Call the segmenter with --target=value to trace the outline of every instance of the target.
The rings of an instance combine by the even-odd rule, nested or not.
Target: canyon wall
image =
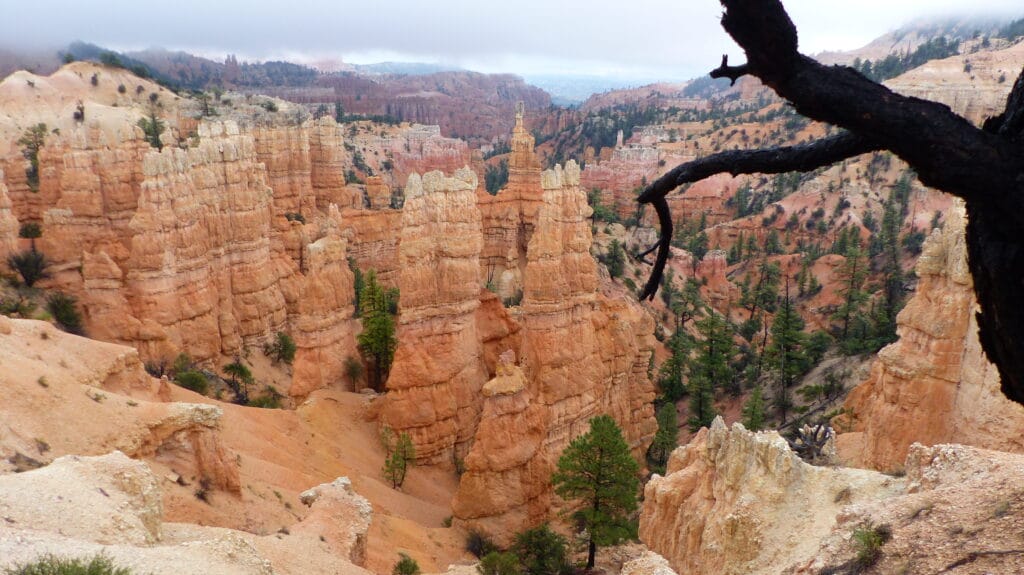
[[[590,210],[579,184],[579,168],[573,163],[542,173],[543,194],[525,256],[523,300],[512,316],[522,325],[519,366],[506,357],[497,377],[484,386],[483,419],[477,429],[452,510],[458,523],[507,544],[514,533],[548,519],[554,503],[549,481],[558,456],[571,439],[587,431],[590,418],[605,413],[616,418],[636,456],[640,457],[654,431],[652,400],[655,392],[646,371],[652,348],[653,320],[637,305],[621,300],[610,300],[598,293],[596,262],[590,254]]]
[[[836,429],[850,431],[839,436],[840,455],[851,464],[889,470],[901,465],[911,444],[917,442],[928,445],[953,442],[1007,451],[1024,452],[1024,407],[1009,401],[1001,394],[998,372],[984,355],[979,342],[976,319],[977,305],[968,268],[965,241],[965,209],[960,201],[947,214],[943,230],[935,230],[927,240],[916,267],[919,283],[915,293],[897,318],[899,340],[880,351],[869,378],[852,392],[845,402],[846,414],[835,421]]]
[[[450,178],[437,171],[409,178],[400,236],[399,265],[400,312],[397,330],[398,345],[389,377],[381,415],[382,424],[410,434],[415,444],[418,461],[450,463],[464,456],[480,413],[480,390],[487,377],[481,341],[476,329],[476,312],[480,305],[479,256],[482,244],[482,231],[476,197],[477,178],[470,169],[461,169]]]
[[[277,331],[291,334],[298,348],[292,393],[301,397],[313,389],[340,382],[343,360],[355,353],[352,281],[345,238],[359,222],[348,224],[331,200],[349,200],[359,191],[341,186],[347,160],[339,128],[323,122],[302,126],[269,123],[245,132],[232,120],[199,123],[188,148],[166,146],[160,153],[149,146],[136,126],[113,141],[107,132],[91,124],[73,127],[66,135],[52,135],[41,151],[39,191],[29,190],[19,158],[7,157],[7,170],[0,188],[0,251],[7,253],[19,246],[16,236],[19,223],[39,222],[44,233],[36,243],[51,263],[47,286],[78,297],[87,333],[96,338],[137,347],[145,361],[168,362],[181,352],[214,364],[271,340]],[[381,220],[371,216],[365,227],[378,228]]]

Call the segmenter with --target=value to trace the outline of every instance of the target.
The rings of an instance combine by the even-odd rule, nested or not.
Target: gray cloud
[[[714,0],[636,0],[609,2],[574,0],[519,0],[515,3],[474,0],[391,0],[386,2],[309,0],[267,3],[237,0],[181,0],[173,4],[119,0],[92,3],[79,0],[31,0],[17,3],[0,22],[0,43],[32,47],[59,46],[76,39],[124,49],[160,46],[198,51],[212,55],[231,53],[261,59],[299,54],[365,59],[377,55],[460,64],[489,71],[597,73],[603,71],[687,78],[713,67],[721,53],[730,52],[740,61],[739,51],[719,27],[720,5]],[[958,0],[789,0],[786,4],[801,33],[801,47],[806,52],[857,47],[915,17],[965,11]],[[975,0],[970,7],[974,14],[1023,14],[1019,0]]]

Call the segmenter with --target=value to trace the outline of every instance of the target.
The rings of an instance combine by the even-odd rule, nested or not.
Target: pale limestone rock
[[[800,459],[777,432],[751,433],[738,424],[729,429],[719,417],[709,429],[702,429],[689,444],[672,452],[665,477],[654,476],[645,489],[640,524],[640,538],[648,547],[665,557],[677,572],[692,574],[774,574],[803,559],[814,557],[844,506],[898,494],[902,489],[902,482],[876,472],[811,466]]]

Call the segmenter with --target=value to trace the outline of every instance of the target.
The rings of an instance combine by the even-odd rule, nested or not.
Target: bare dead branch
[[[737,150],[722,152],[679,165],[649,185],[638,198],[638,203],[653,203],[659,218],[660,232],[657,247],[659,252],[647,284],[641,294],[641,299],[652,299],[661,281],[669,253],[673,230],[671,216],[665,197],[670,192],[682,184],[698,181],[716,174],[781,173],[793,171],[808,171],[865,153],[880,149],[877,144],[848,132],[810,143],[787,147],[753,150]]]
[[[720,66],[714,70],[710,72],[710,77],[714,79],[723,78],[730,78],[730,86],[735,85],[737,79],[749,73],[749,68],[746,64],[738,66],[728,66],[728,54],[722,56],[722,62]]]

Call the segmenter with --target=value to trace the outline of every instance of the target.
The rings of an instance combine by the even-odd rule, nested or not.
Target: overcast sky
[[[719,27],[720,5],[716,0],[372,0],[361,1],[301,0],[262,2],[250,0],[180,0],[173,2],[134,0],[91,1],[75,0],[11,0],[0,20],[0,44],[39,47],[61,46],[78,39],[118,49],[138,49],[155,46],[187,50],[218,58],[233,52],[243,59],[299,58],[343,58],[346,62],[363,63],[386,60],[439,62],[487,72],[611,74],[618,76],[686,78],[707,72],[726,51],[742,62],[740,52]],[[1024,16],[1022,0],[789,0],[784,2],[799,29],[803,53],[854,48],[917,17],[966,13],[976,16],[999,15]]]

